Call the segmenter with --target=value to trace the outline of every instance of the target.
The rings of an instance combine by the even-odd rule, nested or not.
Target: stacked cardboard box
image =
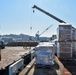
[[[63,42],[58,42],[58,46],[59,54],[58,52],[59,57],[65,59],[72,58],[72,43],[68,41],[69,42],[65,41]]]
[[[70,40],[72,39],[72,26],[67,24],[65,25],[66,24],[62,25],[63,24],[59,25],[58,30],[58,41],[59,41],[57,46],[58,50],[58,56],[61,58],[65,59],[72,58],[72,44]]]
[[[58,40],[62,41],[63,40],[70,40],[72,38],[71,31],[71,27],[72,29],[71,25],[59,25],[58,30]]]

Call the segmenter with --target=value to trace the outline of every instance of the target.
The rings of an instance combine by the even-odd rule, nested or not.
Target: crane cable
[[[31,14],[30,21],[30,40],[32,40],[32,18],[33,20],[32,15],[32,10],[31,8],[31,12],[30,16]]]

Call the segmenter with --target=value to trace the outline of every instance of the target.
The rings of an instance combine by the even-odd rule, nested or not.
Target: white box
[[[50,43],[46,43],[48,42],[44,43],[40,43],[37,47],[36,45],[35,51],[36,59],[36,64],[48,65],[52,65],[54,62],[54,52],[55,48],[54,50],[54,44]]]

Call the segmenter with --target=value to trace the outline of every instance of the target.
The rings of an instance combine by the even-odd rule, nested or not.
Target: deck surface
[[[35,60],[36,62],[35,57],[25,68],[21,71],[19,75],[61,75],[59,68],[60,67],[56,64],[52,66],[47,66],[35,65]]]
[[[35,67],[34,65],[27,75],[57,75],[56,70],[57,69],[49,68],[35,68]]]
[[[22,47],[5,47],[5,49],[2,49],[1,52],[1,58],[0,65],[0,69],[3,68],[4,68],[12,63],[17,60],[21,58],[21,55],[24,55],[30,51],[31,50],[25,49]]]
[[[52,66],[48,67],[50,66],[40,66],[42,65],[38,66],[40,65],[35,65],[36,58],[35,60],[35,58],[22,70],[19,75],[72,75],[63,65],[58,59],[59,58],[55,57],[55,61],[56,63]]]
[[[74,60],[63,60],[65,61],[61,60],[60,60],[64,66],[68,69],[69,73],[70,71],[72,75],[76,75],[76,60],[72,59]]]

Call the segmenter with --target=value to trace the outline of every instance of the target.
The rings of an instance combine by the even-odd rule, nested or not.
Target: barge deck
[[[63,65],[56,56],[55,59],[56,64],[53,66],[47,67],[49,66],[44,66],[38,67],[40,66],[35,65],[35,58],[21,71],[19,75],[72,75]]]

